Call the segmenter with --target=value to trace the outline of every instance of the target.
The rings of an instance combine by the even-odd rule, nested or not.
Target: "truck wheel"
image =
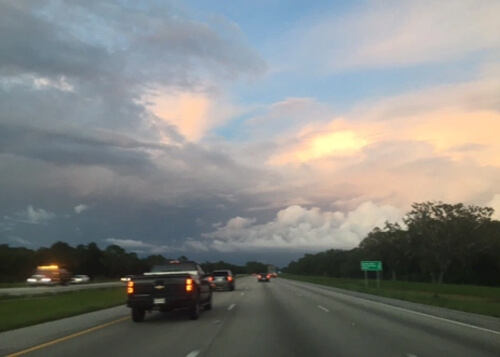
[[[190,319],[192,320],[196,320],[199,318],[200,312],[200,302],[198,297],[195,301],[195,303],[189,308],[188,313]]]
[[[204,305],[206,306],[204,306],[205,310],[212,310],[212,294],[211,292],[208,302]]]
[[[144,320],[145,316],[145,310],[143,309],[136,308],[132,308],[132,320],[135,322],[141,322]]]

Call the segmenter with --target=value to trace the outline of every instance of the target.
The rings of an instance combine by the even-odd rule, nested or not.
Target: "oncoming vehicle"
[[[27,279],[27,284],[38,285],[55,285],[59,284],[61,285],[65,285],[71,281],[71,274],[65,269],[61,268],[57,265],[49,265],[45,266],[38,266],[35,272],[31,277]]]
[[[140,322],[144,320],[146,311],[150,312],[155,311],[166,312],[176,309],[186,309],[190,319],[198,319],[202,307],[208,310],[212,310],[212,288],[209,279],[209,275],[204,272],[200,265],[193,261],[171,261],[161,265],[153,266],[150,272],[145,273],[141,276],[132,276],[127,283],[127,291],[128,299],[127,306],[131,308],[133,322]]]
[[[210,280],[215,289],[224,289],[232,291],[236,290],[235,289],[235,280],[233,274],[231,270],[214,270],[211,275]]]
[[[271,275],[267,273],[259,273],[257,276],[258,282],[269,282],[271,277]]]

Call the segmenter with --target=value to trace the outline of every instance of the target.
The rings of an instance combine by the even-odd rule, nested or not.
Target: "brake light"
[[[263,277],[260,275],[258,275],[258,278],[261,279]]]
[[[210,283],[211,282],[213,281],[213,277],[210,276],[208,279]]]
[[[186,291],[189,292],[193,291],[193,280],[189,278],[187,279],[186,280]]]
[[[128,281],[127,286],[127,294],[133,294],[134,292],[134,282],[132,281]]]
[[[271,278],[271,275],[268,274],[267,277],[268,279]]]
[[[233,277],[232,276],[228,276],[227,278],[227,282],[228,280],[229,282],[233,280]]]

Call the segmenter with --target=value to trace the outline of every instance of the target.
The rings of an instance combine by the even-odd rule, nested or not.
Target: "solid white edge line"
[[[228,307],[228,311],[232,310],[235,306],[237,304],[232,304]]]
[[[317,305],[318,308],[326,312],[328,312],[330,311],[326,308],[320,305]]]
[[[201,352],[198,350],[194,350],[192,351],[185,356],[188,357],[194,357],[199,356],[197,355]]]
[[[461,322],[435,316],[410,310],[377,302],[371,301],[375,303],[376,304],[386,306],[392,308],[396,310],[407,312],[426,317],[434,318],[434,319],[454,324],[461,326],[479,330],[481,331],[488,332],[495,334],[500,335],[499,331],[492,330],[485,328],[480,327]],[[371,300],[364,300],[366,301],[370,301]]]
[[[411,313],[422,316],[431,318],[465,327],[467,327],[478,330],[495,334],[500,335],[500,332],[493,330],[456,321],[427,314],[402,308],[387,304],[374,301],[343,293],[328,289],[323,289],[336,293],[366,302],[367,302],[401,311]],[[316,285],[311,283],[307,283],[315,287],[319,287]],[[323,286],[319,286],[320,288]]]

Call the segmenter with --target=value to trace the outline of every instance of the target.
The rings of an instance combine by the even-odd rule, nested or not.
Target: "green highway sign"
[[[364,271],[382,271],[382,262],[380,261],[361,261],[361,270]]]

